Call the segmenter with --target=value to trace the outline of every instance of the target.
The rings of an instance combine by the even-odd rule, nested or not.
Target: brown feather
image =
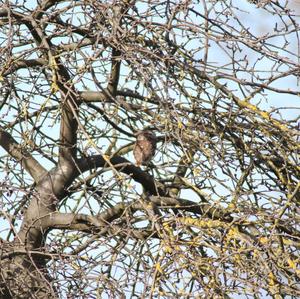
[[[150,131],[145,130],[137,133],[137,139],[133,150],[133,154],[135,158],[137,166],[144,165],[148,165],[148,164],[154,156],[156,148],[156,136]]]

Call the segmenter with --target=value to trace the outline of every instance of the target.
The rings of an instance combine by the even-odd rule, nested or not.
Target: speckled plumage
[[[144,165],[148,165],[149,161],[150,162],[154,155],[156,150],[156,138],[155,134],[150,131],[146,130],[142,130],[144,131],[139,131],[136,135],[137,137],[135,145],[133,150],[133,154],[135,158],[137,166]]]

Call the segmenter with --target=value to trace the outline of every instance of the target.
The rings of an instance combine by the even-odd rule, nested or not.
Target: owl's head
[[[139,131],[135,134],[138,141],[145,140],[149,140],[154,141],[156,140],[156,136],[155,135],[152,131],[148,130],[141,130]]]

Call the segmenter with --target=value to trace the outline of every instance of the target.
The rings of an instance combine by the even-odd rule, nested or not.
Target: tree
[[[299,70],[299,18],[288,1],[131,1],[76,1],[43,0],[39,1],[1,1],[1,116],[0,120],[1,170],[1,298],[230,298],[237,295],[252,297],[271,296],[278,298],[289,295],[295,298],[300,296],[299,239],[299,203],[300,197],[299,138],[297,105]],[[141,129],[150,129],[158,138],[157,152],[150,165],[138,167],[131,156],[136,134]],[[261,19],[272,20],[260,32],[258,26]],[[249,26],[249,12],[255,13]],[[274,107],[275,99],[280,99],[280,106]]]

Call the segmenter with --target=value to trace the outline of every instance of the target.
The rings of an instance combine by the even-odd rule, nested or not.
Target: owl
[[[143,131],[138,131],[136,134],[136,142],[134,146],[133,153],[137,166],[146,165],[150,162],[154,155],[156,150],[156,138],[155,134],[150,131],[146,130],[141,130]]]

